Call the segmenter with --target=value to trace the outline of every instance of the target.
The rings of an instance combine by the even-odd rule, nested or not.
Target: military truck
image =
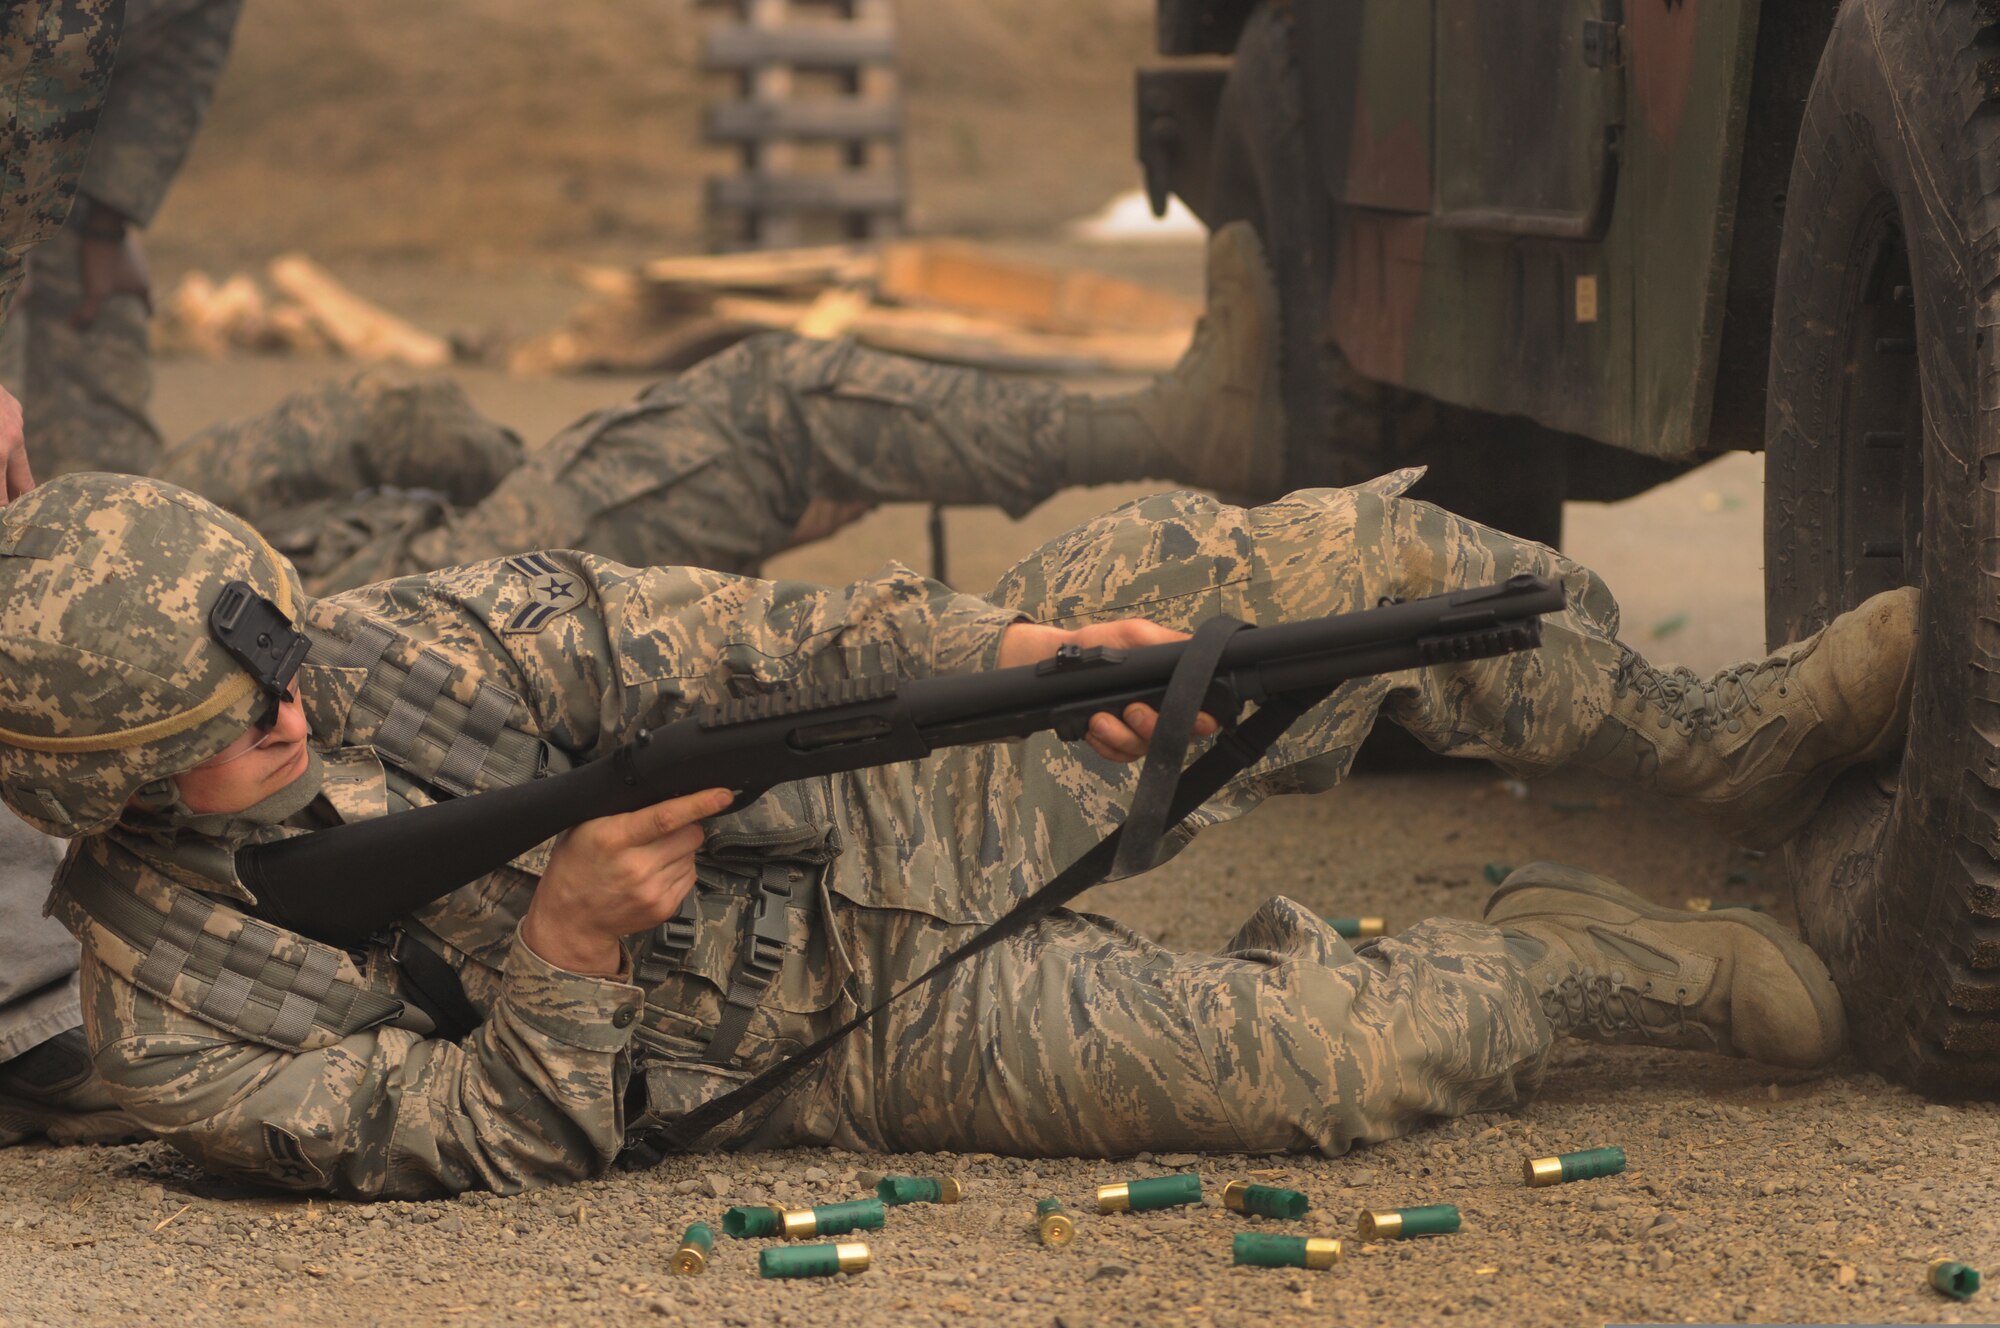
[[[1858,1051],[1869,1064],[1929,1092],[2000,1091],[2000,0],[1156,0],[1161,63],[1138,78],[1138,152],[1156,208],[1173,193],[1212,226],[1247,217],[1262,233],[1283,297],[1283,379],[1293,480],[1340,481],[1417,460],[1435,467],[1424,496],[1553,543],[1563,498],[1617,498],[1728,449],[1766,452],[1765,584],[1770,642],[1793,641],[1878,590],[1915,582],[1925,593],[1913,726],[1902,759],[1844,777],[1813,825],[1782,851],[1804,930],[1841,982]]]

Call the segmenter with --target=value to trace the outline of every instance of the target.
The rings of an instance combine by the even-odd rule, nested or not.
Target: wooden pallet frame
[[[710,7],[732,10],[734,21],[715,25],[703,36],[702,67],[736,77],[740,99],[711,106],[704,127],[706,141],[735,147],[741,155],[741,173],[708,181],[708,208],[718,234],[745,248],[784,248],[804,243],[810,219],[832,217],[845,238],[868,240],[891,237],[904,231],[906,193],[903,166],[903,123],[895,61],[895,27],[892,0],[706,0]],[[837,144],[843,164],[840,170],[815,172],[797,168],[793,148],[801,144]],[[803,70],[836,74],[844,89],[839,95],[793,96],[794,72]],[[834,10],[831,21],[793,22],[794,11],[809,4]]]

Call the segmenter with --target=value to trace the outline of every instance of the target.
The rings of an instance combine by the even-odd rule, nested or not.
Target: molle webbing
[[[309,1048],[315,1027],[338,1039],[394,1019],[404,1012],[404,1004],[392,996],[339,979],[341,952],[295,936],[289,939],[305,952],[297,962],[275,954],[284,932],[220,906],[191,891],[175,887],[172,907],[163,914],[83,854],[73,854],[59,886],[90,917],[144,957],[132,979],[142,990],[242,1036],[293,1052]],[[217,935],[206,929],[217,916],[236,927],[233,935]],[[178,998],[173,991],[177,980],[185,984]]]
[[[422,649],[378,623],[366,622],[349,642],[316,625],[307,628],[312,644],[311,663],[366,671],[366,678],[346,719],[343,742],[373,746],[386,761],[456,796],[529,782],[547,770],[555,753],[540,738],[506,726],[520,701],[512,692],[488,682],[480,682],[469,707],[447,694],[453,666],[434,650]],[[400,644],[415,656],[407,670],[389,659],[391,647]]]

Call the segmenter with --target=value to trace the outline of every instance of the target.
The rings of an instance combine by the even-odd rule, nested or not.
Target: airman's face
[[[306,771],[308,726],[294,682],[268,725],[254,726],[225,749],[190,770],[173,777],[183,802],[196,813],[232,813],[246,810],[290,784]]]

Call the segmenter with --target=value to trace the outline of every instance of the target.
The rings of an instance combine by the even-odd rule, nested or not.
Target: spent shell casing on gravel
[[[1618,1174],[1626,1169],[1626,1155],[1621,1147],[1601,1147],[1544,1157],[1527,1159],[1524,1163],[1524,1179],[1530,1187],[1542,1187]]]
[[[1141,1212],[1200,1202],[1201,1196],[1201,1181],[1198,1173],[1183,1173],[1120,1183],[1098,1187],[1097,1201],[1100,1213]]]
[[[1438,1204],[1390,1210],[1364,1210],[1357,1221],[1357,1233],[1362,1240],[1398,1239],[1431,1234],[1446,1234],[1459,1231],[1461,1223],[1459,1211],[1454,1205]]]
[[[733,1238],[757,1238],[780,1234],[783,1229],[784,1212],[777,1207],[765,1205],[732,1207],[724,1213],[723,1232]]]
[[[1980,1271],[1960,1261],[1940,1257],[1929,1264],[1928,1281],[1933,1288],[1956,1300],[1967,1300],[1980,1289],[1982,1280]]]
[[[962,1195],[961,1183],[954,1177],[914,1177],[884,1176],[876,1183],[877,1195],[881,1202],[892,1206],[922,1202],[950,1204],[958,1203]]]
[[[1233,1240],[1233,1264],[1245,1266],[1305,1268],[1317,1270],[1331,1269],[1342,1257],[1342,1243],[1335,1238],[1290,1236],[1256,1232],[1238,1232]]]
[[[714,1245],[714,1232],[705,1222],[695,1222],[687,1228],[671,1263],[672,1272],[677,1275],[686,1276],[700,1275],[705,1271],[707,1258]]]
[[[1359,917],[1329,917],[1324,920],[1337,934],[1347,939],[1373,938],[1385,935],[1386,929],[1385,918],[1378,916],[1363,916]]]
[[[1052,1197],[1039,1200],[1035,1209],[1037,1230],[1041,1245],[1052,1247],[1062,1247],[1070,1243],[1074,1236],[1074,1221],[1068,1215],[1064,1205],[1057,1199]]]
[[[866,1270],[871,1262],[868,1247],[860,1243],[831,1243],[805,1246],[776,1246],[760,1251],[759,1272],[763,1278],[803,1278],[832,1276],[841,1273],[856,1274]]]
[[[1240,1180],[1234,1180],[1227,1183],[1223,1192],[1223,1201],[1226,1207],[1235,1212],[1273,1218],[1297,1220],[1309,1210],[1308,1197],[1296,1190],[1259,1185]]]
[[[782,1234],[788,1239],[843,1235],[859,1229],[879,1229],[886,1223],[886,1209],[881,1199],[868,1199],[816,1206],[802,1210],[785,1210],[782,1217]]]

